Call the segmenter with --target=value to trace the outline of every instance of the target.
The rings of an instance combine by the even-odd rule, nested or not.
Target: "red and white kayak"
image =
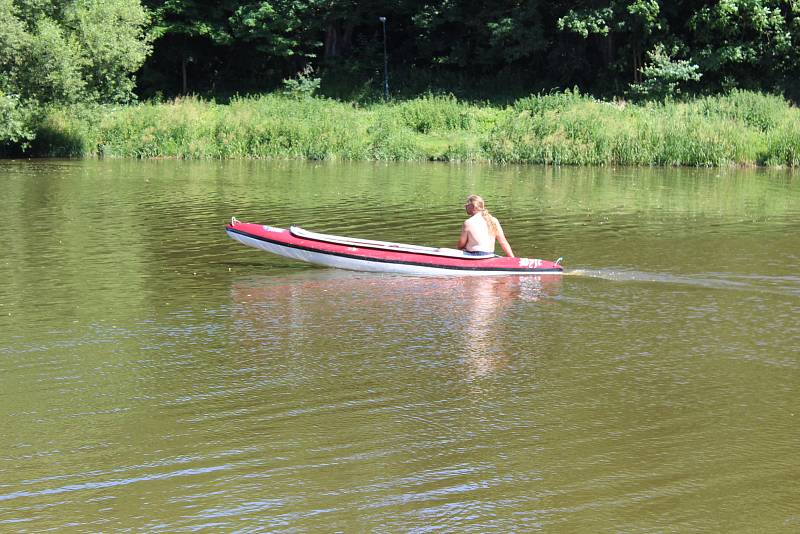
[[[231,238],[246,245],[285,257],[319,265],[351,270],[419,275],[520,275],[550,273],[559,274],[564,272],[559,259],[555,261],[524,258],[512,258],[494,255],[484,256],[473,256],[456,249],[428,247],[338,236],[311,232],[295,226],[286,229],[257,224],[241,222],[234,218],[225,229]]]

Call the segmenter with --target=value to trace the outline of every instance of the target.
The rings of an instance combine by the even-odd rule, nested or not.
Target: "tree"
[[[737,88],[780,90],[797,83],[797,70],[800,65],[800,3],[795,0],[721,0],[696,11],[689,20],[694,39],[692,57],[706,75],[707,81],[714,90]]]
[[[641,70],[642,82],[631,84],[631,89],[634,94],[647,99],[662,100],[674,98],[681,94],[682,86],[691,81],[699,81],[702,75],[698,70],[698,66],[693,64],[686,60],[674,60],[672,54],[668,53],[663,45],[658,44],[648,54],[649,60]]]
[[[585,39],[594,36],[604,37],[607,49],[606,56],[608,64],[620,75],[628,73],[632,82],[639,82],[643,61],[644,51],[649,49],[653,43],[661,41],[670,27],[661,12],[661,4],[656,0],[613,0],[599,5],[595,2],[574,2],[582,6],[577,9],[571,9],[556,21],[560,30],[577,34]]]
[[[177,93],[214,91],[219,89],[217,82],[236,84],[238,90],[248,86],[260,89],[269,85],[269,80],[276,84],[286,75],[304,67],[309,58],[314,57],[322,47],[323,23],[315,14],[317,1],[277,0],[145,0],[153,10],[153,34],[156,53],[143,72],[147,82],[146,93],[154,86],[173,94]]]
[[[149,17],[138,0],[79,0],[73,4],[67,13],[66,22],[74,34],[85,56],[86,61],[82,70],[88,94],[93,100],[108,101],[126,101],[132,97],[136,82],[132,75],[141,67],[151,50],[150,39],[144,32],[144,26],[148,23]]]
[[[144,32],[147,15],[138,0],[75,0],[64,2],[53,0],[0,0],[0,90],[10,95],[17,95],[23,102],[41,104],[85,101],[108,102],[124,102],[132,99],[135,83],[132,74],[141,66],[150,50],[148,39]]]
[[[18,97],[13,95],[7,95],[0,91],[0,155],[4,154],[6,148],[10,146],[18,146],[22,148],[27,148],[29,142],[33,140],[35,135],[31,125],[31,109],[20,105]]]
[[[547,47],[544,26],[545,18],[538,0],[523,2],[515,0],[502,0],[490,3],[477,0],[465,0],[458,2],[449,2],[444,5],[419,3],[416,7],[412,20],[417,29],[419,51],[424,58],[438,63],[485,73],[496,72],[505,66],[513,64],[536,63]]]

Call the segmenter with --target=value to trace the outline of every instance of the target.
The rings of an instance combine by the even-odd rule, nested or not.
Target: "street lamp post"
[[[386,27],[386,17],[380,15],[379,20],[382,24],[383,32],[383,41],[384,63],[384,96],[385,100],[389,100],[388,64],[387,48]]]

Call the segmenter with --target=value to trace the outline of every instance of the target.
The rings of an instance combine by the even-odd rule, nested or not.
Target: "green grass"
[[[190,96],[165,103],[150,102],[129,106],[60,107],[47,109],[36,126],[37,138],[30,150],[31,155],[93,157],[214,159],[237,158],[272,159],[495,162],[567,165],[724,166],[800,166],[800,111],[780,97],[742,91],[683,102],[632,104],[600,101],[574,91],[525,97],[506,107],[467,103],[450,96],[425,95],[411,100],[363,105],[319,98],[296,99],[276,94],[234,99],[224,105]]]

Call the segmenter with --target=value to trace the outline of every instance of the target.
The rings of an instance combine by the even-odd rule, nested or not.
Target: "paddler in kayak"
[[[474,255],[490,255],[494,253],[496,239],[499,243],[507,257],[515,257],[498,220],[489,213],[485,206],[484,200],[478,195],[469,196],[465,205],[466,213],[471,216],[463,224],[457,248]]]

